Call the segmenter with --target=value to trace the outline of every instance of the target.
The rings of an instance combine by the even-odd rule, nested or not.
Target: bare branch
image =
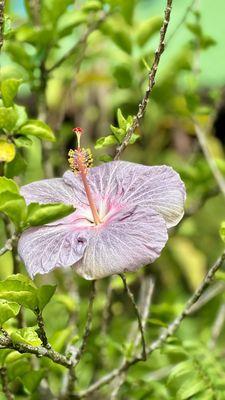
[[[96,293],[96,282],[94,279],[91,284],[91,288],[89,300],[89,304],[88,309],[87,318],[81,344],[77,352],[73,354],[70,358],[71,364],[69,371],[68,383],[67,386],[66,395],[70,398],[74,390],[75,383],[76,379],[75,369],[76,367],[79,363],[86,348],[88,338],[90,334],[93,315],[93,305]]]
[[[0,250],[0,256],[1,256],[7,252],[8,251],[12,251],[14,243],[15,242],[17,241],[18,237],[16,234],[13,234],[12,237],[7,240],[5,244]]]
[[[186,9],[181,19],[176,27],[169,37],[166,43],[166,46],[168,46],[168,45],[177,33],[182,26],[183,26],[186,21],[189,14],[192,10],[194,5],[195,5],[196,0],[192,0],[190,4]]]
[[[148,277],[143,276],[142,282],[140,290],[140,294],[139,307],[141,311],[142,326],[144,331],[146,326],[149,315],[152,298],[155,284],[153,279],[150,276]],[[115,381],[114,387],[109,400],[113,400],[117,399],[117,395],[120,389],[126,378],[126,370],[125,372],[116,378]],[[134,344],[134,350],[138,349],[141,339],[141,335],[139,330],[137,333],[137,328],[135,323],[135,329],[132,330],[128,338],[129,343],[133,338]],[[125,357],[124,360],[125,362]]]
[[[146,347],[144,333],[144,329],[142,323],[141,317],[136,303],[132,292],[131,291],[127,283],[126,279],[125,274],[119,274],[123,282],[124,288],[134,308],[135,313],[137,318],[139,328],[141,336],[142,346],[142,359],[145,360],[146,360]]]
[[[139,126],[140,122],[144,115],[147,107],[152,90],[155,84],[155,79],[161,57],[162,53],[164,52],[165,44],[165,38],[168,27],[169,22],[172,8],[172,4],[173,0],[167,0],[164,14],[164,18],[162,26],[160,30],[160,38],[159,42],[158,47],[155,52],[155,54],[152,66],[149,72],[148,79],[148,86],[144,96],[140,103],[138,107],[138,111],[133,120],[133,122],[129,129],[127,130],[126,135],[121,145],[117,148],[116,153],[114,158],[115,160],[119,159],[122,153],[128,145],[131,138],[137,127]]]
[[[5,2],[4,0],[0,0],[0,51],[1,53],[1,49],[3,45],[4,31],[4,12]]]
[[[225,196],[225,181],[223,176],[218,168],[216,163],[210,152],[209,148],[208,147],[206,138],[205,133],[200,126],[197,121],[192,119],[197,137],[202,150],[210,168],[215,179],[220,189],[222,194]]]
[[[13,400],[14,398],[14,397],[11,392],[9,388],[8,382],[7,369],[5,367],[1,367],[0,369],[0,373],[2,384],[2,388],[3,392],[5,395],[7,400]]]
[[[78,49],[82,46],[85,48],[87,43],[87,41],[91,33],[97,29],[105,19],[108,14],[104,12],[103,12],[99,19],[95,21],[88,27],[86,31],[72,48],[57,61],[56,62],[53,66],[46,70],[47,74],[51,73],[53,71],[57,68],[61,66],[66,60],[74,54],[75,54]]]
[[[209,342],[209,347],[210,349],[214,349],[216,345],[216,343],[220,335],[225,323],[225,303],[222,303],[219,308],[218,312],[216,316],[215,321],[212,328],[211,340]]]
[[[169,337],[173,335],[179,327],[184,318],[190,315],[192,306],[197,302],[203,293],[205,289],[211,282],[217,270],[223,266],[225,259],[225,251],[221,256],[216,262],[208,271],[200,285],[193,294],[187,302],[183,310],[179,316],[174,319],[174,320],[159,336],[147,349],[148,356],[154,351],[159,348],[162,347]],[[142,356],[135,355],[132,359],[128,360],[122,362],[121,365],[102,377],[91,385],[85,390],[81,391],[80,393],[74,394],[73,399],[80,399],[85,397],[95,392],[102,387],[107,384],[127,370],[138,362],[142,360]]]

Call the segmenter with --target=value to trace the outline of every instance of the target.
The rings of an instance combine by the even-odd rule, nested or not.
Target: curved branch
[[[167,0],[164,14],[164,18],[162,26],[160,30],[160,38],[158,48],[156,49],[154,58],[152,66],[149,72],[148,79],[148,86],[144,96],[140,103],[138,107],[138,111],[133,120],[133,122],[129,129],[128,129],[124,139],[120,146],[117,148],[116,153],[114,158],[115,160],[119,159],[122,153],[128,145],[133,134],[138,126],[139,126],[140,122],[144,115],[147,107],[152,90],[155,84],[155,78],[158,68],[161,57],[165,47],[165,38],[169,23],[172,8],[172,4],[173,0]]]
[[[174,320],[159,336],[147,349],[147,353],[148,357],[153,351],[163,346],[167,339],[173,335],[179,327],[181,323],[186,316],[190,315],[192,307],[199,299],[203,293],[205,289],[212,280],[214,276],[218,269],[222,267],[225,261],[225,250],[220,258],[216,262],[208,271],[201,283],[194,293],[187,302],[179,316],[174,319]],[[87,389],[80,392],[81,393],[74,394],[73,399],[81,399],[95,392],[105,385],[107,384],[127,370],[132,366],[142,360],[141,355],[135,355],[132,359],[123,361],[120,366],[102,377],[91,385]]]

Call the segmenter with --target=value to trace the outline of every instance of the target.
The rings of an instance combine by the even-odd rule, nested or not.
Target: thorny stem
[[[193,294],[187,302],[179,316],[174,319],[174,320],[159,336],[146,350],[148,357],[152,352],[161,347],[162,347],[169,337],[173,335],[179,327],[184,318],[191,314],[191,310],[193,305],[198,301],[205,289],[212,280],[214,276],[218,269],[222,267],[225,261],[225,251],[221,256],[216,262],[209,270],[202,281],[200,285]],[[136,355],[130,360],[123,361],[121,365],[117,368],[113,370],[95,382],[86,389],[78,393],[73,396],[74,399],[79,399],[84,398],[91,394],[95,392],[103,386],[107,384],[127,370],[138,362],[142,360],[141,356]]]
[[[7,369],[5,367],[1,367],[0,369],[0,373],[2,384],[2,388],[3,392],[5,395],[7,400],[13,400],[14,398],[14,397],[11,392],[9,388],[8,382]]]
[[[4,0],[0,0],[0,51],[1,53],[1,49],[3,45],[4,29],[4,10],[5,2]]]
[[[136,303],[132,292],[131,291],[127,283],[126,278],[124,274],[120,274],[120,276],[123,282],[124,288],[134,308],[135,313],[137,318],[139,328],[141,336],[142,346],[142,358],[144,362],[146,359],[146,346],[144,334],[144,329],[142,323],[141,317]]]
[[[71,359],[71,366],[69,370],[69,376],[67,390],[68,398],[72,398],[76,379],[75,369],[76,367],[79,363],[85,350],[87,343],[87,341],[91,331],[92,320],[93,316],[93,306],[96,293],[96,282],[94,279],[91,284],[91,288],[88,307],[87,318],[81,344],[74,358],[75,359]]]
[[[162,26],[160,30],[160,38],[158,47],[155,54],[152,66],[149,72],[148,79],[148,86],[144,96],[140,103],[138,107],[138,111],[133,120],[133,123],[127,131],[124,139],[120,146],[117,148],[116,153],[114,158],[115,160],[119,159],[122,153],[128,145],[131,138],[137,127],[139,126],[140,122],[144,115],[147,107],[152,90],[155,84],[155,78],[158,68],[162,53],[164,52],[165,44],[165,38],[168,27],[169,22],[172,8],[172,4],[173,0],[167,0],[166,5],[163,22]]]

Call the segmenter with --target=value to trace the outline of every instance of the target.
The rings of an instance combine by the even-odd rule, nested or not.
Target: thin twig
[[[84,33],[74,46],[65,54],[51,67],[46,70],[47,74],[51,73],[53,71],[57,68],[61,66],[68,58],[75,54],[78,49],[82,46],[86,47],[86,44],[87,40],[91,33],[97,29],[105,19],[108,14],[105,12],[103,12],[99,19],[91,24]]]
[[[220,306],[213,325],[212,330],[211,338],[209,342],[209,347],[210,349],[214,349],[216,345],[216,343],[220,335],[225,323],[225,303],[222,303]]]
[[[155,285],[154,281],[150,276],[148,277],[142,276],[142,282],[140,290],[140,294],[139,307],[141,311],[141,317],[143,330],[145,330],[146,324],[149,317],[150,308]],[[126,370],[124,373],[117,377],[113,386],[113,390],[110,397],[110,400],[116,400],[118,393],[126,378]],[[128,343],[132,340],[134,341],[133,349],[136,350],[139,346],[141,339],[141,335],[139,330],[137,333],[137,328],[135,323],[135,327],[131,331],[128,337]],[[126,359],[124,356],[124,361]]]
[[[4,367],[1,367],[0,369],[0,373],[2,384],[2,388],[3,392],[5,395],[7,400],[13,400],[14,398],[14,397],[11,392],[9,386],[7,371],[8,370]]]
[[[191,314],[190,312],[193,305],[198,301],[205,289],[211,282],[217,270],[223,266],[225,259],[225,251],[221,256],[216,262],[208,271],[201,283],[194,293],[187,302],[183,310],[179,316],[174,319],[174,320],[159,336],[147,349],[148,356],[157,349],[161,348],[170,336],[174,334],[179,327],[184,318]],[[87,389],[80,392],[73,396],[74,399],[80,399],[92,394],[124,372],[137,363],[143,359],[140,356],[136,355],[131,359],[121,363],[121,365],[102,377],[87,388]]]
[[[0,250],[0,256],[2,256],[4,254],[8,251],[12,251],[14,243],[18,238],[19,237],[15,234],[13,234],[12,237],[7,240],[5,244]]]
[[[223,195],[225,196],[225,180],[223,176],[218,168],[216,163],[209,150],[206,138],[205,133],[200,126],[196,120],[192,119],[197,137],[205,157],[214,177]]]
[[[146,360],[146,346],[145,342],[144,329],[142,324],[142,320],[136,303],[134,297],[134,296],[129,287],[126,280],[125,274],[119,274],[123,282],[124,288],[131,302],[135,312],[137,319],[140,332],[141,336],[142,348],[142,357],[143,361]]]
[[[149,100],[152,90],[155,84],[155,79],[161,57],[164,51],[165,45],[165,38],[168,27],[169,22],[172,8],[172,4],[173,0],[167,0],[166,5],[163,22],[162,26],[160,30],[160,37],[158,47],[155,54],[152,66],[149,72],[148,79],[148,86],[143,98],[140,103],[138,107],[138,113],[134,116],[133,123],[127,131],[124,139],[120,146],[116,149],[116,153],[114,158],[115,160],[119,159],[122,153],[128,145],[132,136],[139,124],[145,113]]]
[[[36,311],[36,315],[37,319],[38,328],[37,332],[39,337],[42,342],[43,347],[48,348],[46,349],[51,349],[51,345],[49,344],[45,330],[45,327],[43,317],[41,312],[38,308]]]
[[[96,293],[96,282],[94,279],[91,284],[91,288],[88,307],[87,318],[85,326],[81,344],[77,352],[71,356],[70,360],[71,362],[71,366],[69,370],[68,383],[66,392],[67,398],[69,398],[70,399],[73,393],[76,379],[75,369],[76,367],[79,363],[86,348],[88,338],[90,334],[93,316],[93,306]]]
[[[196,1],[197,0],[192,0],[190,4],[186,9],[181,19],[176,27],[172,33],[171,33],[166,42],[166,46],[168,46],[168,45],[177,33],[182,26],[183,26],[186,21],[189,14],[191,12]]]
[[[0,0],[0,51],[1,53],[1,49],[3,45],[4,33],[4,10],[5,2],[4,0]]]

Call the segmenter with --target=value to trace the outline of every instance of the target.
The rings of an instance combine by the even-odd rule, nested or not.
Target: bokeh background
[[[1,79],[13,77],[23,79],[15,103],[25,106],[29,117],[44,120],[55,133],[56,142],[43,142],[33,136],[30,147],[16,149],[16,157],[4,165],[3,174],[15,179],[19,185],[46,177],[60,176],[68,168],[67,153],[74,144],[73,126],[81,126],[85,131],[84,144],[92,148],[96,165],[113,157],[117,143],[110,125],[118,126],[117,114],[119,108],[125,117],[135,114],[146,87],[148,71],[158,41],[160,24],[165,4],[164,0],[104,1],[98,9],[86,9],[86,18],[77,22],[77,16],[89,2],[85,1],[66,1],[65,7],[58,1],[44,0],[36,18],[28,15],[29,2],[9,0],[6,4],[8,19],[8,29],[1,58]],[[225,5],[223,0],[182,1],[174,0],[171,23],[168,31],[166,48],[161,61],[149,106],[134,143],[122,155],[123,159],[148,165],[170,164],[179,172],[187,187],[186,215],[177,228],[171,231],[169,241],[161,256],[155,263],[127,278],[137,298],[142,281],[151,276],[156,283],[146,333],[149,342],[180,312],[185,301],[201,282],[207,269],[221,253],[224,245],[219,233],[221,224],[225,218],[224,196],[220,192],[197,138],[192,118],[196,118],[202,127],[210,154],[220,170],[225,175],[224,147],[225,143],[225,28],[224,19]],[[214,344],[215,323],[224,303],[224,273],[220,272],[206,296],[206,302],[188,319],[184,321],[177,334],[169,344],[153,354],[147,362],[134,367],[126,378],[116,398],[121,399],[224,399],[224,326],[222,326]],[[118,277],[99,281],[95,310],[94,325],[88,348],[78,370],[78,388],[84,388],[96,376],[117,365],[119,358],[130,351],[130,341],[125,337],[135,319]],[[68,340],[82,332],[87,307],[89,284],[70,271],[58,271],[37,279],[37,283],[57,283],[57,293],[45,310],[46,330],[54,345],[60,350],[64,349]],[[102,10],[106,13],[113,9],[112,15],[107,15],[102,25],[51,73],[43,76],[43,65],[48,70],[77,43],[91,24],[100,17]],[[50,367],[46,378],[54,394],[61,388],[62,370],[43,361],[44,368]],[[13,258],[8,252],[0,260],[0,277],[4,280],[13,270]],[[21,376],[16,387],[18,400],[26,397]],[[110,388],[103,389],[101,393],[91,398],[106,399]],[[107,307],[107,328],[103,329],[102,314]],[[1,225],[1,242],[6,239],[3,219]],[[26,311],[27,324],[32,324],[32,316]],[[24,267],[20,265],[21,272],[26,273]]]

